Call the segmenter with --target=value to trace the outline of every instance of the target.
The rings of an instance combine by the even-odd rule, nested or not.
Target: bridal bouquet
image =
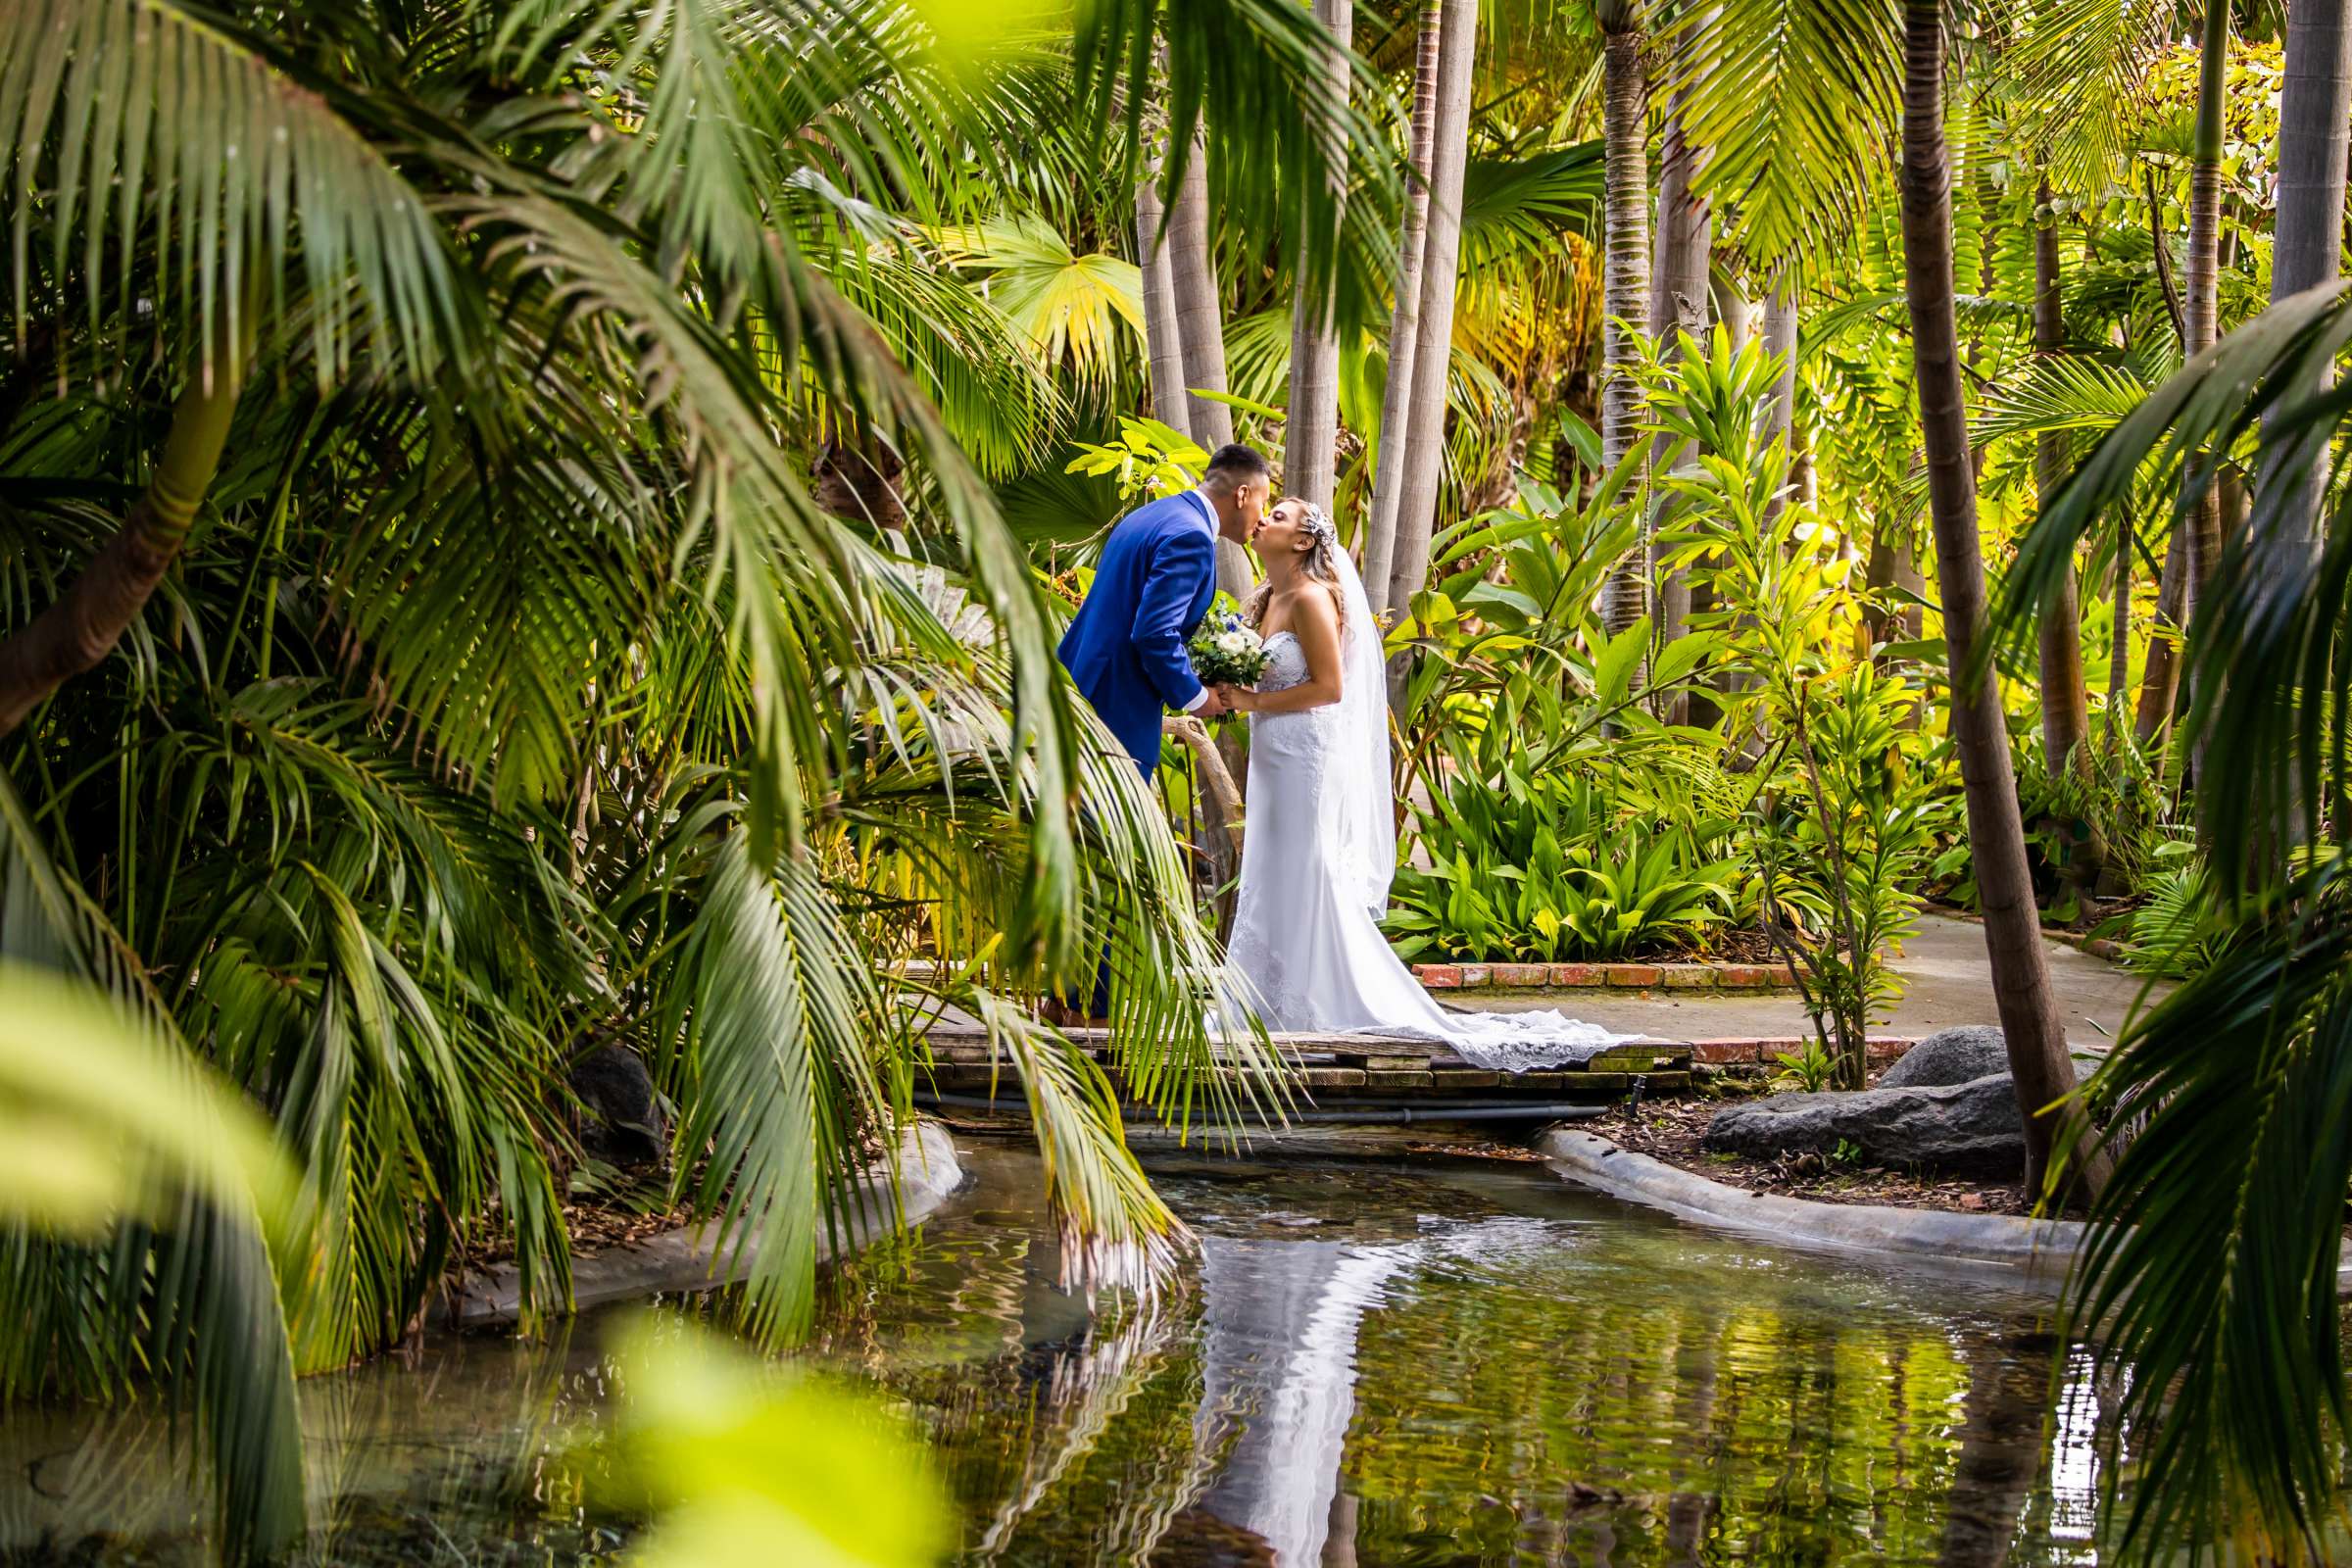
[[[1254,686],[1268,662],[1261,638],[1240,616],[1229,612],[1209,616],[1189,642],[1188,651],[1197,676],[1203,685]]]

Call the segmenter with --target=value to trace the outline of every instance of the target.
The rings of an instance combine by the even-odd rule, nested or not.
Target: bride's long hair
[[[1338,562],[1341,547],[1334,522],[1322,507],[1300,496],[1286,496],[1276,506],[1297,502],[1303,510],[1298,529],[1314,542],[1310,549],[1297,553],[1299,568],[1306,577],[1322,586],[1331,598],[1339,615],[1344,635],[1348,616],[1348,599]],[[1245,607],[1244,614],[1252,627],[1262,626],[1273,585],[1270,580],[1259,584]]]

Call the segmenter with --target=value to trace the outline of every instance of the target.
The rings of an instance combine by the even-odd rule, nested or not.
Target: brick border
[[[1489,989],[1535,990],[1695,990],[1794,991],[1795,977],[1788,964],[1711,963],[1575,962],[1571,963],[1415,963],[1410,968],[1426,990],[1439,991]]]
[[[1779,1054],[1799,1054],[1813,1041],[1808,1037],[1738,1037],[1691,1041],[1693,1062],[1719,1066],[1777,1065],[1775,1058]],[[1900,1057],[1919,1042],[1916,1037],[1872,1036],[1866,1039],[1866,1059],[1875,1064],[1887,1063]]]

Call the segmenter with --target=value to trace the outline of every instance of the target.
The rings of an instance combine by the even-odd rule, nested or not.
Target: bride
[[[1269,659],[1256,689],[1220,688],[1227,706],[1251,715],[1246,836],[1229,961],[1256,990],[1264,1022],[1275,1031],[1404,1035],[1442,1042],[1478,1066],[1518,1071],[1582,1061],[1625,1038],[1554,1011],[1453,1014],[1437,1007],[1377,929],[1396,862],[1382,636],[1352,563],[1322,508],[1293,496],[1264,515],[1250,540],[1267,575],[1249,608]]]

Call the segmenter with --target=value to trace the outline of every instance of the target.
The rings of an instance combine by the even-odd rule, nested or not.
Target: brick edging
[[[1740,1037],[1691,1041],[1693,1062],[1714,1065],[1774,1065],[1778,1054],[1799,1054],[1814,1041],[1809,1037]],[[1872,1036],[1866,1038],[1866,1055],[1871,1062],[1886,1062],[1898,1058],[1918,1043],[1917,1037]]]
[[[1423,987],[1433,991],[1483,989],[1547,990],[1564,989],[1771,991],[1795,989],[1794,975],[1787,964],[1692,963],[1417,963],[1410,966]]]

